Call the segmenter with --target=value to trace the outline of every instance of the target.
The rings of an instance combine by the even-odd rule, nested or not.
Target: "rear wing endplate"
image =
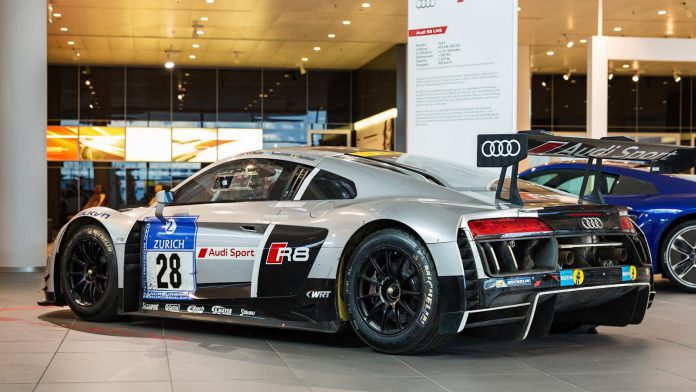
[[[544,131],[522,131],[515,134],[478,134],[477,166],[482,167],[500,167],[501,171],[496,191],[496,199],[519,205],[523,205],[517,184],[519,162],[531,155],[588,159],[580,192],[579,202],[586,192],[590,175],[594,172],[595,180],[591,192],[592,202],[604,204],[604,195],[607,191],[601,168],[604,159],[649,162],[651,172],[664,173],[678,173],[696,166],[696,148],[672,145],[638,143],[627,137],[606,137],[599,139],[560,137]],[[511,175],[509,195],[507,199],[502,198],[502,191],[508,167],[511,167]]]

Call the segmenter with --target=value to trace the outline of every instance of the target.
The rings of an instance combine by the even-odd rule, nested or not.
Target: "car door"
[[[224,299],[249,298],[255,265],[261,257],[269,230],[281,208],[281,201],[297,164],[287,161],[263,159],[239,159],[217,165],[184,183],[173,192],[174,202],[164,208],[165,223],[154,217],[148,217],[144,227],[143,272],[143,298],[147,300],[196,301]]]

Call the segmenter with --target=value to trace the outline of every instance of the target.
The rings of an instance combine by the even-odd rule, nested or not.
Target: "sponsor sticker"
[[[327,291],[321,290],[311,290],[306,293],[306,297],[312,299],[327,299],[330,297],[331,291],[325,290]]]
[[[204,306],[191,305],[187,307],[187,312],[190,313],[202,314],[204,311]]]
[[[165,304],[165,311],[172,312],[179,312],[180,310],[180,304]]]
[[[103,220],[109,219],[111,215],[108,213],[103,212],[86,210],[87,211],[82,211],[77,214],[77,216],[88,216],[100,219],[105,219]]]
[[[221,306],[213,306],[211,309],[211,313],[217,315],[225,315],[229,316],[234,314],[232,309]]]
[[[196,250],[196,260],[254,260],[255,256],[256,248],[248,247],[198,247]]]
[[[156,311],[159,310],[159,304],[147,303],[143,303],[142,306],[142,310],[152,311]]]
[[[580,269],[576,269],[572,270],[562,270],[560,273],[560,286],[569,286],[582,285],[584,281],[584,272]]]
[[[256,314],[256,312],[252,310],[248,310],[243,308],[240,311],[240,316],[255,316]]]
[[[498,279],[489,279],[484,282],[484,289],[500,288],[521,287],[528,286],[532,285],[532,277],[515,277],[514,278]]]
[[[623,266],[621,267],[622,271],[622,280],[623,282],[630,281],[635,281],[637,278],[637,268],[634,266]]]

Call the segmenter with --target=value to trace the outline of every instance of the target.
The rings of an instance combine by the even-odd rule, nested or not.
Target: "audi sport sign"
[[[527,157],[527,136],[523,134],[494,134],[492,135],[478,135],[477,164],[480,167],[506,167],[522,160]]]

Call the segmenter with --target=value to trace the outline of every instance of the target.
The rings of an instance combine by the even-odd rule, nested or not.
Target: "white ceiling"
[[[171,56],[176,63],[188,66],[296,67],[300,65],[302,57],[309,57],[306,68],[326,68],[349,69],[358,68],[393,45],[406,42],[407,19],[406,0],[218,0],[211,4],[203,0],[52,0],[54,11],[62,14],[48,28],[48,59],[52,63],[160,65],[166,60],[165,49],[181,51]],[[583,73],[586,67],[586,44],[579,43],[579,39],[587,39],[597,31],[597,0],[520,0],[519,43],[532,46],[532,69],[537,72],[564,72],[570,69]],[[604,34],[657,37],[696,37],[696,17],[686,10],[682,0],[604,0]],[[636,68],[651,74],[671,74],[675,69],[687,74],[696,74],[696,64],[649,63],[645,64],[631,63],[631,68],[624,70],[618,63],[616,73],[631,73]],[[203,25],[204,34],[198,38],[192,38],[194,20]],[[686,0],[687,5],[696,15],[696,0]],[[360,6],[366,1],[372,4],[368,9]],[[568,39],[576,44],[571,48],[566,47]],[[342,20],[351,20],[351,25],[343,25]],[[327,38],[328,33],[335,33],[337,38]],[[658,15],[658,10],[666,10],[666,15]],[[622,27],[622,32],[615,32],[613,27]],[[547,51],[554,51],[554,56],[546,56]],[[61,31],[60,27],[68,27],[68,32]],[[197,49],[192,47],[195,42],[201,46]],[[75,46],[68,45],[68,41],[75,41]],[[317,45],[321,51],[312,50]]]

